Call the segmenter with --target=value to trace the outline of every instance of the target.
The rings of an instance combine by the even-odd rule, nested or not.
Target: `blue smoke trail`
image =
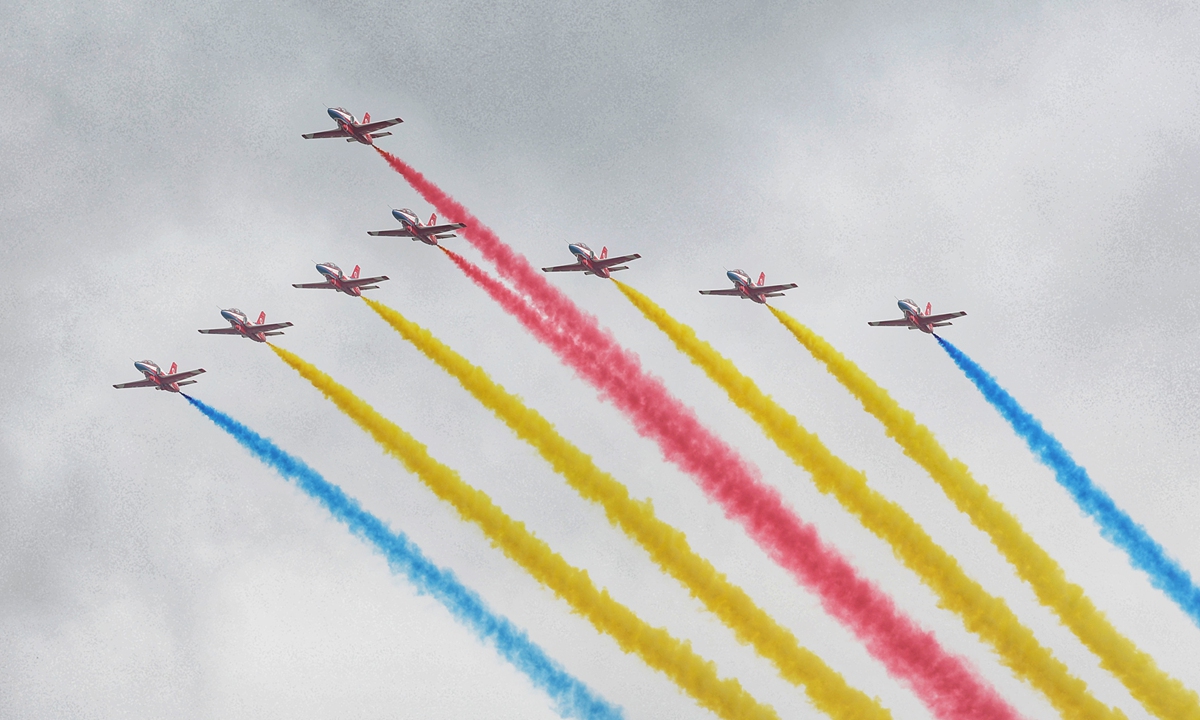
[[[1106,493],[1095,485],[1085,469],[1076,464],[1064,447],[988,373],[956,347],[941,337],[935,336],[942,347],[991,404],[999,411],[1042,463],[1054,471],[1058,483],[1069,491],[1079,506],[1099,524],[1103,536],[1126,553],[1134,566],[1147,573],[1153,585],[1163,591],[1200,627],[1200,592],[1189,574],[1138,524],[1122,511]]]
[[[451,571],[436,567],[405,534],[392,531],[379,519],[362,509],[357,502],[300,460],[286,453],[273,443],[225,414],[184,393],[187,400],[217,425],[228,432],[245,448],[319,502],[355,534],[374,545],[385,557],[393,571],[404,573],[420,592],[427,593],[437,599],[459,620],[468,626],[482,639],[494,645],[501,655],[525,674],[555,701],[557,711],[561,716],[594,719],[623,719],[622,711],[596,695],[582,682],[568,673],[509,620],[492,612],[478,595],[461,584]]]

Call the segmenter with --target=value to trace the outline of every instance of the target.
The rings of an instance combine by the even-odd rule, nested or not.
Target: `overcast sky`
[[[623,277],[710,341],[888,496],[901,504],[1104,700],[1137,719],[1148,715],[1050,613],[922,471],[761,306],[695,292],[725,285],[725,267],[800,285],[776,303],[830,340],[931,428],[1130,637],[1174,676],[1200,690],[1200,630],[1115,551],[927,335],[865,325],[898,315],[894,296],[970,313],[946,332],[1047,425],[1102,487],[1195,575],[1200,573],[1199,302],[1200,10],[1188,3],[899,3],[655,4],[423,3],[41,2],[0,6],[0,91],[8,116],[0,126],[0,372],[0,715],[7,717],[555,718],[547,697],[302,494],[175,396],[110,387],[137,378],[131,359],[207,369],[194,393],[297,454],[449,568],[583,680],[634,718],[711,717],[664,677],[624,653],[509,561],[264,347],[238,338],[201,336],[226,306],[296,324],[279,341],[356,391],[651,623],[669,628],[787,718],[820,718],[797,690],[720,625],[499,422],[356,299],[289,287],[317,280],[314,260],[393,278],[372,295],[425,326],[537,408],[690,540],[835,669],[902,718],[929,718],[926,710],[619,414],[427,245],[365,235],[395,225],[388,206],[432,212],[369,148],[299,137],[331,126],[326,106],[406,120],[379,143],[426,173],[538,266],[569,262],[568,241],[643,255]],[[718,433],[742,451],[807,520],[1031,719],[1053,715],[1043,698],[1018,681],[871,535],[788,459],[607,282],[571,273],[550,280],[598,317]],[[479,260],[463,239],[445,243]]]

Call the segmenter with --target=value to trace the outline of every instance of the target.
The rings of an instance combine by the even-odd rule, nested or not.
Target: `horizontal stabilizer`
[[[391,132],[383,132],[381,133],[370,133],[370,137],[374,139],[393,135]]]
[[[272,332],[268,332],[262,334],[265,336],[276,336],[283,335],[285,334],[281,331],[276,331]]]
[[[764,295],[763,297],[769,297],[767,298],[776,297],[781,297],[785,295],[785,294],[781,292],[776,292],[778,293],[769,293]]]
[[[611,272],[630,269],[629,268],[628,266],[627,266],[616,266],[618,267],[614,267],[606,268]]]
[[[195,380],[187,380],[176,383],[179,386],[189,385],[191,384],[195,384],[198,382]]]
[[[941,327],[950,326],[954,323],[948,322],[942,322],[940,323],[934,323],[930,326],[933,327]]]
[[[366,290],[377,289],[380,287],[377,285],[369,285],[367,286],[361,286],[360,285],[359,290]]]

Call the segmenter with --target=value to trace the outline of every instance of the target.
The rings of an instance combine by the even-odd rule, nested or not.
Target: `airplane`
[[[708,295],[735,296],[762,304],[766,304],[765,298],[783,296],[785,290],[796,288],[796,284],[792,283],[781,285],[764,286],[765,278],[765,272],[760,274],[757,284],[753,283],[746,272],[739,269],[726,272],[727,277],[734,283],[734,287],[729,289],[711,290],[701,290],[699,294]]]
[[[920,330],[926,333],[933,334],[933,328],[953,325],[948,320],[964,316],[966,312],[958,312],[935,315],[931,315],[931,303],[927,303],[924,313],[912,299],[898,300],[898,305],[904,314],[903,318],[899,319],[871,322],[867,324],[871,326],[906,327],[911,330]]]
[[[586,275],[593,275],[609,279],[611,272],[628,269],[628,267],[619,264],[641,258],[640,253],[612,258],[607,258],[607,247],[603,247],[599,256],[584,243],[570,243],[567,248],[576,256],[576,263],[567,265],[542,268],[543,272],[565,272],[582,271]]]
[[[301,135],[305,139],[346,138],[347,142],[357,142],[367,145],[373,145],[373,140],[381,137],[390,136],[392,132],[377,132],[377,131],[403,122],[401,118],[395,118],[371,123],[369,113],[365,114],[361,123],[345,109],[339,107],[327,109],[328,114],[338,125],[338,129]]]
[[[361,297],[361,290],[378,289],[377,285],[371,284],[388,280],[388,276],[380,276],[368,278],[359,278],[360,267],[356,265],[348,278],[336,264],[329,262],[316,264],[316,269],[327,279],[323,282],[313,283],[292,284],[294,288],[313,289],[333,289],[351,296]]]
[[[199,369],[177,373],[177,364],[173,362],[168,372],[164,373],[155,363],[149,360],[134,361],[135,368],[143,373],[145,377],[141,380],[116,385],[112,387],[119,389],[129,388],[152,387],[158,390],[180,393],[180,386],[194,384],[198,381],[187,379],[203,373],[204,369]]]
[[[245,313],[235,308],[221,310],[221,316],[230,322],[231,327],[212,329],[199,329],[200,334],[240,335],[258,342],[266,342],[266,337],[285,334],[280,329],[293,326],[291,322],[265,324],[265,312],[261,312],[256,323],[251,324]]]
[[[466,227],[464,223],[449,223],[438,225],[436,213],[432,214],[428,223],[423,224],[412,210],[404,208],[398,210],[392,209],[392,215],[404,226],[396,229],[377,231],[367,231],[369,236],[409,237],[431,245],[438,245],[438,239],[445,239],[457,237],[452,231]]]

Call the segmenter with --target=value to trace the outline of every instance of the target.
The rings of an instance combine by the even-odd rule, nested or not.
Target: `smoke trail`
[[[1095,485],[1085,469],[1076,464],[1064,447],[988,373],[956,347],[941,337],[935,336],[942,347],[985,397],[1003,416],[1044,465],[1054,471],[1057,482],[1069,491],[1079,506],[1099,524],[1103,536],[1126,553],[1134,566],[1148,574],[1153,585],[1166,593],[1196,624],[1200,626],[1200,592],[1189,573],[1167,554],[1163,547],[1150,537],[1143,527],[1136,523],[1101,489]]]
[[[657,441],[665,457],[696,477],[708,496],[721,504],[728,516],[738,521],[770,557],[821,598],[824,609],[854,633],[874,657],[881,661],[892,675],[906,683],[937,718],[1015,718],[1018,714],[961,658],[948,653],[935,638],[900,611],[883,591],[859,575],[841,555],[824,544],[813,527],[801,521],[784,503],[777,490],[763,484],[737,453],[703,426],[692,411],[670,395],[661,382],[644,374],[634,357],[631,365],[622,362],[623,349],[597,348],[563,332],[503,284],[456,253],[443,249],[456,265],[578,373],[629,416],[640,433]],[[1079,712],[1067,717],[1106,717]]]
[[[451,504],[464,519],[477,524],[493,544],[561,598],[600,631],[613,637],[625,652],[635,652],[649,665],[665,674],[704,707],[725,718],[779,720],[774,709],[753,699],[736,680],[718,678],[715,664],[697,655],[687,643],[674,638],[665,629],[653,628],[593,584],[585,571],[575,568],[492,502],[489,496],[463,482],[456,472],[429,456],[425,446],[317,368],[284,349],[270,345],[276,354],[319,390],[388,452],[425,483],[439,498]]]
[[[534,447],[584,498],[602,505],[610,521],[646,549],[660,567],[683,584],[699,600],[733,630],[741,643],[752,643],[758,653],[773,662],[787,681],[803,686],[814,705],[838,720],[891,718],[891,714],[876,701],[847,684],[843,676],[827,666],[819,657],[799,645],[795,636],[774,620],[745,593],[692,550],[684,534],[657,518],[650,503],[632,500],[626,487],[595,465],[593,459],[557,432],[550,422],[490,378],[482,368],[473,364],[418,325],[383,304],[364,298],[365,302],[394,329],[445,370],[522,439]]]
[[[732,401],[756,421],[767,436],[796,463],[810,472],[819,491],[832,495],[870,531],[890,544],[898,559],[913,571],[937,594],[943,607],[959,615],[966,628],[991,645],[1005,665],[1042,693],[1063,713],[1080,713],[1097,718],[1111,712],[1089,694],[1085,682],[1071,675],[1065,665],[1054,657],[1019,620],[1003,600],[986,592],[978,583],[967,576],[955,559],[933,540],[923,528],[899,506],[869,487],[865,476],[835,455],[813,434],[805,430],[792,415],[764,394],[755,383],[686,325],[677,321],[642,293],[622,283],[614,281],[628,300],[675,343],[676,347],[724,390]]]
[[[527,675],[533,683],[551,696],[560,715],[583,718],[622,718],[621,711],[593,693],[586,685],[568,673],[505,617],[493,613],[476,593],[461,584],[454,574],[433,564],[405,534],[390,530],[381,520],[362,509],[359,503],[301,461],[224,413],[188,395],[183,396],[219,427],[228,432],[245,448],[319,502],[356,535],[372,544],[387,560],[393,571],[403,573],[421,592],[433,596],[458,620],[469,627],[477,636],[493,645],[503,657]]]
[[[781,310],[771,307],[772,314],[861,402],[865,410],[877,418],[909,457],[925,468],[961,512],[967,515],[976,527],[986,532],[1020,577],[1032,587],[1040,602],[1053,610],[1063,623],[1101,660],[1101,665],[1116,676],[1146,709],[1163,720],[1200,719],[1200,697],[1160,669],[1151,657],[1118,632],[1079,587],[1068,581],[1062,568],[1028,535],[1017,520],[976,481],[963,463],[951,458],[932,433],[860,369],[817,334]]]

